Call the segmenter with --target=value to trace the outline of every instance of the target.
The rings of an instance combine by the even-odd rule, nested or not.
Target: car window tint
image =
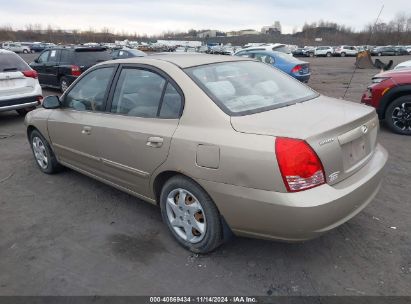
[[[295,103],[305,101],[317,97],[318,93],[296,80],[268,65],[252,61],[239,61],[204,65],[185,69],[188,74],[216,103],[224,111],[230,115],[244,115],[268,110],[281,107]]]
[[[122,69],[114,94],[111,108],[111,112],[126,115],[140,117],[156,117],[165,83],[166,83],[165,79],[157,74],[146,70],[138,69]]]
[[[113,67],[107,67],[94,70],[83,77],[79,81],[70,91],[66,96],[63,102],[63,107],[81,111],[105,111],[104,101],[114,69]]]
[[[70,61],[70,51],[66,50],[61,50],[60,61],[63,63],[69,63]]]
[[[19,56],[13,53],[0,53],[0,72],[1,72],[21,71],[30,70],[30,68],[24,60]]]
[[[50,53],[48,61],[51,62],[56,62],[58,61],[58,57],[59,51],[57,50],[51,50]]]
[[[163,98],[159,115],[160,118],[179,118],[181,111],[182,104],[182,100],[181,96],[172,84],[169,82],[167,85]]]
[[[39,63],[43,63],[47,62],[50,51],[45,51],[47,52],[44,52],[39,56],[38,61]]]
[[[104,61],[111,60],[111,58],[110,54],[106,51],[75,51],[74,54],[74,60],[75,64],[80,66],[82,65],[87,66],[91,66]]]

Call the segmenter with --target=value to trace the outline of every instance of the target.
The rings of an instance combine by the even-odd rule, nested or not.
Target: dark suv
[[[64,92],[74,80],[90,67],[100,62],[112,59],[106,48],[100,47],[84,47],[60,48],[52,48],[44,50],[35,61],[30,64],[31,67],[38,72],[39,81],[41,85],[50,87],[59,88]]]

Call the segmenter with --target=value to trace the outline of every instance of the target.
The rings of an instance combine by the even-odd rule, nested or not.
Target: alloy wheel
[[[39,165],[42,169],[46,169],[48,165],[48,159],[45,146],[41,139],[39,137],[35,136],[34,138],[33,136],[32,143],[33,151],[35,155],[36,160]]]
[[[168,194],[166,204],[166,212],[168,220],[173,229],[180,238],[190,243],[198,243],[205,237],[207,226],[206,219],[203,208],[199,200],[190,192],[181,188],[173,190]]]
[[[394,108],[392,112],[392,119],[394,126],[403,131],[411,131],[411,102],[405,102],[400,105]]]

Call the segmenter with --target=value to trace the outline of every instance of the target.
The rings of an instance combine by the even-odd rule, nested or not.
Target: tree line
[[[370,23],[361,30],[357,31],[348,26],[322,20],[312,23],[305,23],[302,27],[301,31],[294,30],[292,34],[283,34],[276,32],[264,34],[243,36],[227,37],[220,32],[221,37],[214,37],[208,38],[203,42],[231,43],[234,45],[242,45],[252,42],[263,42],[267,43],[274,42],[293,44],[302,46],[307,45],[336,45],[341,44],[362,45],[366,44],[373,45],[383,45],[396,44],[411,45],[411,13],[399,13],[392,20],[385,22]],[[204,30],[191,29],[184,32],[166,31],[161,34],[149,36],[145,34],[124,32],[115,32],[107,27],[97,30],[91,28],[87,30],[73,30],[69,31],[60,29],[49,25],[45,28],[40,24],[27,24],[24,29],[15,29],[10,25],[6,25],[0,26],[0,41],[34,41],[49,42],[65,44],[78,44],[90,42],[95,42],[99,43],[104,42],[109,43],[118,40],[126,40],[147,42],[159,39],[186,40],[201,40],[196,35]],[[316,41],[316,38],[322,38],[322,41]]]

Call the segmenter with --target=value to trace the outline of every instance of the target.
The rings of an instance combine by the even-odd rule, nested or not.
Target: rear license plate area
[[[367,156],[370,152],[370,143],[367,136],[362,136],[352,141],[347,143],[342,146],[343,153],[343,157],[344,169],[348,170],[354,166]]]
[[[15,85],[15,81],[13,80],[0,80],[0,88],[9,88],[14,86]]]

